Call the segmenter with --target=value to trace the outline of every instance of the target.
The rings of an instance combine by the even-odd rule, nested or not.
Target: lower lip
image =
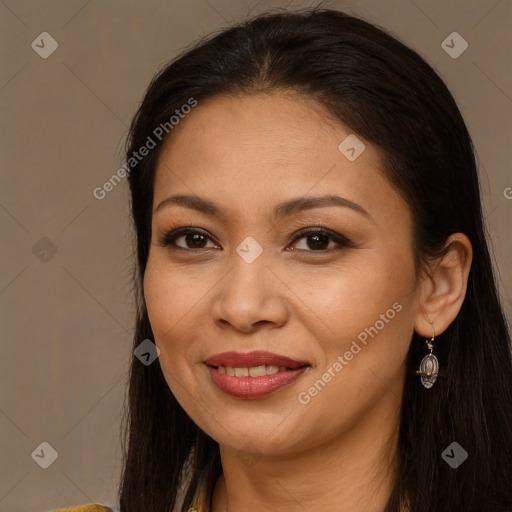
[[[276,373],[276,374],[259,377],[236,377],[221,373],[214,367],[206,365],[211,376],[213,382],[219,389],[227,394],[238,398],[247,399],[258,399],[269,395],[288,386],[299,378],[309,367],[309,366],[289,370]]]

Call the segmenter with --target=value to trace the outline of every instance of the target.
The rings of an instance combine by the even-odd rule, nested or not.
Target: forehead
[[[158,162],[155,180],[154,206],[171,194],[195,194],[232,207],[234,213],[264,208],[292,197],[333,193],[340,194],[368,209],[377,207],[388,208],[400,198],[382,174],[379,149],[359,137],[365,148],[352,162],[338,147],[348,136],[355,137],[351,131],[313,99],[293,93],[259,94],[243,96],[218,96],[199,103],[172,131],[164,146]]]
[[[296,169],[298,163],[305,157],[310,159],[323,153],[327,148],[332,156],[339,156],[337,146],[331,144],[351,131],[346,128],[316,101],[303,95],[288,92],[234,96],[217,96],[201,102],[194,109],[172,132],[164,147],[165,156],[171,161],[183,160],[186,152],[188,161],[203,160],[206,154],[211,164],[220,163],[225,166],[230,164],[234,166],[243,163],[244,168],[258,169],[262,172],[269,168],[274,169],[292,164]],[[253,161],[251,166],[251,158],[257,156],[263,160]]]

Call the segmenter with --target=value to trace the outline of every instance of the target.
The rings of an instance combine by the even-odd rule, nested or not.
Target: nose
[[[269,266],[265,258],[261,257],[250,263],[246,262],[235,253],[234,255],[231,269],[215,289],[216,291],[213,297],[212,313],[215,323],[223,329],[230,328],[243,333],[251,333],[264,327],[268,328],[281,327],[287,322],[289,310],[286,298],[287,287]]]

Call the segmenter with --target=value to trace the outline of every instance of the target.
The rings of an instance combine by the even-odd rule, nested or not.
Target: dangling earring
[[[425,356],[422,360],[420,364],[420,369],[416,371],[416,375],[420,375],[422,385],[427,389],[432,387],[436,380],[439,372],[439,363],[437,357],[433,353],[433,344],[435,336],[435,333],[432,322],[431,324],[433,335],[430,340],[428,339],[425,340],[430,353]]]

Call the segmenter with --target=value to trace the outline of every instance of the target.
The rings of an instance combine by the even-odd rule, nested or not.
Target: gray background
[[[128,213],[128,191],[125,179],[101,201],[93,197],[93,189],[102,186],[122,164],[122,147],[130,120],[151,78],[161,65],[198,37],[270,7],[305,7],[314,2],[207,0],[168,1],[72,0],[50,1],[0,0],[1,67],[0,72],[0,131],[1,169],[0,206],[0,311],[1,333],[0,368],[0,510],[12,512],[39,511],[91,502],[115,505],[120,466],[119,424],[129,362],[132,356],[133,308],[130,287],[133,251]],[[512,318],[512,304],[506,293],[512,283],[510,218],[512,205],[511,134],[512,76],[510,71],[511,39],[511,2],[507,0],[370,0],[325,2],[321,5],[353,13],[384,27],[421,54],[438,71],[456,98],[477,150],[486,218],[500,275],[500,286],[508,318]],[[467,50],[454,60],[440,45],[455,30],[470,44]],[[45,60],[30,45],[44,31],[58,41],[58,49]],[[48,469],[41,468],[31,454],[45,441],[58,452],[58,457]]]

